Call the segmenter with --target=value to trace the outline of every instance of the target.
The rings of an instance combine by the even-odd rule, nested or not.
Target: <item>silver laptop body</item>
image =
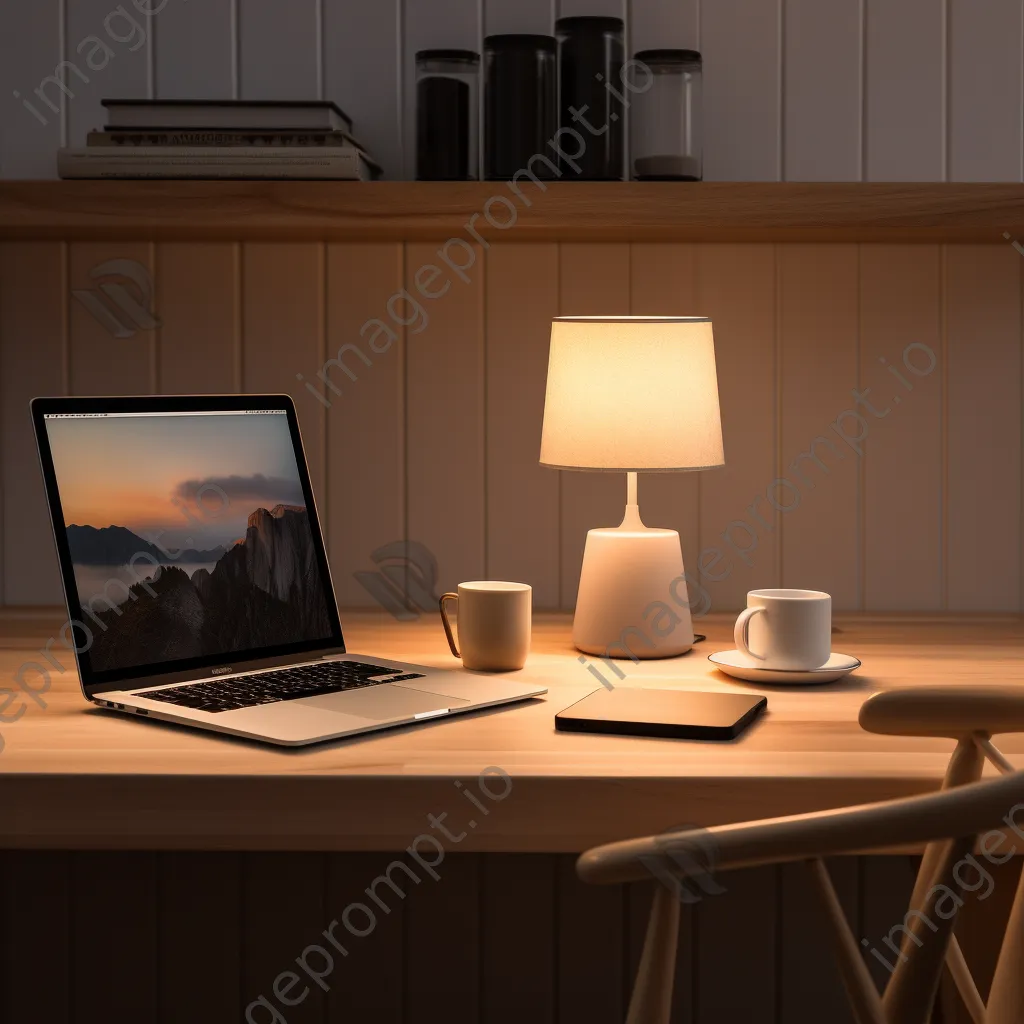
[[[347,652],[293,405],[287,396],[236,396],[35,399],[32,414],[69,615],[68,644],[73,644],[85,697],[114,711],[295,747],[537,697],[545,687],[457,670],[442,670]]]

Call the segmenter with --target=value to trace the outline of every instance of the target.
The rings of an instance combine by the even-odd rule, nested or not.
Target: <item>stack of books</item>
[[[291,179],[372,180],[380,177],[381,169],[352,135],[352,120],[332,102],[174,101],[103,100],[109,123],[105,130],[90,132],[85,147],[61,149],[58,154],[58,174],[65,179],[125,178],[192,179]]]

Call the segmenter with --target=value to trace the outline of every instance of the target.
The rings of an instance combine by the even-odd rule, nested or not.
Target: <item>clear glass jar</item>
[[[622,70],[624,58],[624,23],[620,18],[591,16],[558,18],[555,25],[558,42],[559,74],[559,127],[576,135],[562,134],[560,144],[570,152],[562,154],[564,180],[621,180],[625,172],[624,149],[624,115]]]
[[[479,175],[479,55],[473,51],[449,49],[421,50],[416,55],[417,138],[416,153],[416,180],[476,180]]]
[[[702,181],[702,60],[699,52],[685,49],[660,49],[638,52],[628,69],[627,78],[631,86],[631,173],[635,180]]]

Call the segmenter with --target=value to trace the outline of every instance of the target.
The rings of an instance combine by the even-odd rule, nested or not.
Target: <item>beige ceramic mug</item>
[[[527,584],[498,581],[475,581],[459,584],[457,593],[446,593],[440,598],[439,605],[442,622],[452,653],[461,660],[467,669],[487,671],[510,671],[522,668],[529,652],[531,636],[532,588]],[[446,609],[448,600],[457,601],[457,644]]]

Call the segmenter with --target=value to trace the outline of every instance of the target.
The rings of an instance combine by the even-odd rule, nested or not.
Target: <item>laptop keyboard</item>
[[[331,661],[220,680],[189,684],[153,692],[135,691],[133,695],[212,713],[230,711],[265,704],[333,693],[370,686],[424,677],[422,673],[395,674],[400,670],[367,663],[348,661]]]

